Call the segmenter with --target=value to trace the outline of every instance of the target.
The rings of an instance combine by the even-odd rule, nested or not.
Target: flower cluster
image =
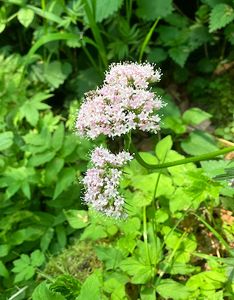
[[[144,89],[148,88],[150,82],[158,82],[161,78],[161,74],[160,70],[154,70],[154,66],[148,63],[140,64],[134,63],[130,63],[124,62],[126,63],[122,63],[112,64],[108,72],[106,72],[105,84],[112,85],[133,86],[136,88]]]
[[[126,163],[132,159],[132,156],[127,152],[121,152],[116,155],[101,147],[97,147],[92,153],[91,156],[91,160],[94,167],[88,170],[83,180],[86,191],[84,198],[84,202],[89,205],[94,209],[105,214],[106,215],[111,217],[118,218],[122,217],[124,213],[123,207],[124,201],[123,197],[120,194],[118,189],[122,173],[121,169]]]
[[[122,64],[116,64],[112,65],[106,75],[103,86],[95,91],[87,93],[85,100],[80,109],[76,123],[76,127],[79,133],[92,139],[96,138],[101,134],[111,137],[120,136],[134,130],[138,129],[144,131],[148,131],[156,133],[159,129],[160,116],[156,113],[163,105],[161,99],[148,89],[149,83],[159,81],[162,73],[158,70],[154,70],[153,66],[148,64],[124,63]]]

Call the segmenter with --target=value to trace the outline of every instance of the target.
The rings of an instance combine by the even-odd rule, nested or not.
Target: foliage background
[[[34,280],[39,268],[43,269],[50,256],[59,253],[76,238],[80,236],[80,229],[88,224],[75,225],[70,222],[73,210],[81,210],[86,217],[86,212],[81,202],[82,191],[79,178],[87,168],[88,153],[95,145],[76,136],[73,131],[75,116],[84,93],[101,83],[106,69],[110,63],[125,60],[141,61],[147,60],[160,66],[164,74],[162,83],[157,89],[168,103],[163,112],[162,137],[170,133],[173,138],[175,153],[170,155],[194,155],[218,149],[213,135],[229,140],[233,139],[233,84],[234,4],[232,0],[203,0],[199,1],[145,0],[76,0],[70,1],[56,0],[8,0],[1,1],[0,16],[0,152],[0,207],[1,211],[0,228],[0,292],[3,300],[21,291],[14,299],[28,298],[38,283]],[[233,210],[233,203],[227,200],[233,197],[232,189],[225,187],[220,198],[221,187],[216,181],[192,209],[198,210],[203,200],[211,198],[207,205],[209,213],[202,216],[215,228],[221,221],[213,220],[213,209],[219,205],[221,200],[226,203],[225,209]],[[168,227],[173,227],[176,219],[185,218],[174,212],[187,209],[186,202],[181,203],[176,194],[185,193],[179,188],[166,208],[161,207],[159,220],[167,221],[170,214]],[[130,172],[135,179],[127,183],[137,191],[135,198],[143,193],[147,205],[150,191],[141,190],[140,186],[153,174],[138,173],[133,166]],[[219,164],[202,164],[207,176],[203,178],[203,186],[210,186],[210,178],[225,172],[226,163],[220,160]],[[142,150],[150,150],[160,138],[141,135],[134,138]],[[228,235],[223,238],[231,242],[234,226],[226,224]],[[197,181],[190,173],[188,180],[195,189],[202,183]],[[115,233],[102,233],[107,230],[100,228],[100,238],[113,237]],[[168,182],[180,176],[180,170],[174,174],[166,174]],[[142,230],[140,217],[133,216],[132,222]],[[103,255],[103,249],[97,251],[100,260],[108,261]],[[134,276],[126,266],[121,269],[129,276]],[[140,240],[137,230],[132,240]],[[145,285],[148,281],[142,282],[136,279],[135,283]],[[126,282],[120,279],[122,291]],[[225,287],[217,285],[213,291]],[[227,296],[234,292],[227,288]],[[111,286],[108,293],[114,294]],[[170,198],[162,193],[161,197]],[[195,274],[197,269],[190,269]],[[169,243],[167,251],[171,252]]]

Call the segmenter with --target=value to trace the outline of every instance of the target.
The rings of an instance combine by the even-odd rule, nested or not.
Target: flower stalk
[[[179,160],[158,164],[149,164],[145,161],[141,157],[133,143],[131,143],[130,148],[130,152],[134,154],[134,156],[139,163],[140,164],[144,167],[151,170],[162,169],[193,162],[197,162],[211,159],[224,154],[234,151],[234,146],[225,148],[223,149],[208,153]]]

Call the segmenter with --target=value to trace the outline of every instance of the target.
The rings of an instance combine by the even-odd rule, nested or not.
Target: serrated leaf
[[[83,228],[87,226],[89,222],[88,215],[87,211],[81,210],[67,210],[69,211],[64,211],[64,213],[69,224],[72,228],[77,229]]]
[[[31,262],[32,266],[37,267],[41,266],[44,262],[45,261],[45,257],[43,253],[39,250],[38,249],[34,251],[33,251],[30,257],[31,257]]]
[[[182,67],[184,67],[184,65],[189,55],[190,51],[188,48],[189,47],[178,46],[180,47],[176,47],[169,49],[169,55],[176,63]]]
[[[16,275],[14,281],[15,283],[30,279],[31,278],[34,276],[35,272],[35,271],[34,267],[29,265],[30,266],[27,266],[23,269],[17,274]]]
[[[45,65],[44,76],[46,80],[51,86],[54,90],[54,88],[58,88],[65,80],[67,77],[71,72],[71,65],[67,63],[63,64],[59,61],[54,61]]]
[[[149,20],[154,20],[160,17],[164,17],[168,15],[173,11],[172,0],[153,0],[155,1],[149,0],[138,0],[138,4],[137,15],[141,18],[148,21]]]
[[[95,1],[96,3],[95,16],[96,22],[101,22],[108,17],[117,11],[121,6],[123,2],[123,0],[110,0],[112,1],[106,0],[97,0]]]
[[[131,282],[137,284],[143,284],[149,281],[149,280],[153,274],[153,270],[151,266],[150,265],[146,265],[136,259],[132,257],[131,257],[124,260],[120,263],[120,268],[129,275],[132,276]]]
[[[118,249],[110,247],[98,246],[96,248],[95,246],[95,251],[98,258],[105,263],[105,266],[106,270],[115,269],[123,259],[123,254]]]
[[[23,26],[27,28],[31,23],[32,22],[34,17],[34,13],[31,9],[27,8],[22,8],[18,11],[17,16],[19,21]]]
[[[209,25],[209,31],[212,32],[218,29],[220,29],[224,27],[228,24],[234,20],[234,9],[230,6],[226,4],[222,3],[217,5],[212,9],[210,16]]]
[[[39,118],[39,114],[37,109],[35,107],[32,101],[26,101],[20,108],[20,113],[22,118],[25,117],[26,119],[32,126],[36,126],[37,123]]]
[[[163,279],[159,282],[161,283],[156,287],[156,290],[163,298],[168,299],[182,300],[183,299],[185,300],[189,298],[190,292],[189,288],[183,285],[182,284],[171,279]]]
[[[56,185],[53,197],[53,199],[55,199],[64,191],[74,182],[76,173],[75,169],[71,168],[64,168],[59,174],[58,180]]]
[[[10,147],[13,143],[13,136],[14,138],[13,132],[9,131],[7,131],[3,133],[0,133],[0,151],[2,151]]]
[[[80,293],[80,295],[75,299],[78,300],[89,300],[87,299],[97,300],[104,299],[102,298],[101,287],[101,281],[97,273],[94,273],[88,277],[85,281],[81,288]]]

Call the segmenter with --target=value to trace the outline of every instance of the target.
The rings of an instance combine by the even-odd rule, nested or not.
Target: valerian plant
[[[234,167],[230,163],[222,160],[214,161],[210,160],[233,150],[234,146],[206,153],[200,149],[201,154],[186,158],[173,149],[173,141],[169,134],[157,142],[153,152],[138,152],[139,145],[134,143],[139,132],[144,131],[154,133],[160,131],[160,109],[164,107],[163,100],[152,92],[151,85],[160,79],[161,73],[152,65],[126,62],[112,65],[106,75],[103,86],[93,92],[89,92],[79,110],[76,125],[77,133],[89,139],[95,139],[100,136],[106,136],[108,147],[98,146],[91,153],[91,166],[83,177],[84,191],[83,202],[89,206],[88,211],[71,209],[64,212],[69,225],[75,229],[83,229],[78,239],[78,245],[73,246],[79,254],[74,257],[74,249],[67,253],[67,263],[63,256],[56,258],[45,271],[44,277],[49,278],[35,289],[32,296],[33,300],[56,298],[63,300],[68,299],[76,300],[99,299],[140,299],[144,300],[165,299],[185,300],[225,298],[233,295],[234,287],[229,278],[234,253],[232,248],[223,236],[214,219],[207,220],[206,215],[213,216],[215,212],[213,208],[220,204],[220,195],[234,195],[229,186],[223,182],[218,181],[216,175],[221,173],[225,174],[227,167]],[[210,116],[199,109],[191,109],[182,115],[184,124],[198,124]],[[80,273],[86,267],[92,270],[92,274],[81,279]],[[81,258],[81,253],[89,252],[92,244],[92,259]],[[51,264],[59,277],[55,279],[49,277]],[[204,161],[202,167],[198,167],[195,162]],[[144,94],[148,97],[137,97]],[[204,267],[203,260],[207,263]]]
[[[86,94],[86,98],[79,111],[76,123],[76,130],[83,136],[93,139],[101,135],[114,139],[116,137],[123,137],[124,143],[124,148],[132,153],[140,164],[147,169],[151,170],[162,169],[192,162],[196,162],[210,159],[229,152],[233,151],[234,147],[230,147],[201,155],[180,160],[164,163],[167,153],[162,159],[160,164],[150,164],[141,157],[132,141],[131,134],[139,131],[137,130],[156,133],[160,128],[160,118],[158,112],[164,104],[160,97],[150,90],[150,84],[160,81],[161,75],[161,71],[149,63],[141,64],[126,62],[127,63],[112,64],[106,74],[103,86],[93,91]],[[130,153],[122,152],[114,155],[102,148],[96,148],[92,155],[92,162],[96,168],[88,170],[83,182],[84,182],[86,189],[84,200],[87,204],[109,216],[121,217],[124,203],[117,189],[122,172],[117,170],[132,158]]]

